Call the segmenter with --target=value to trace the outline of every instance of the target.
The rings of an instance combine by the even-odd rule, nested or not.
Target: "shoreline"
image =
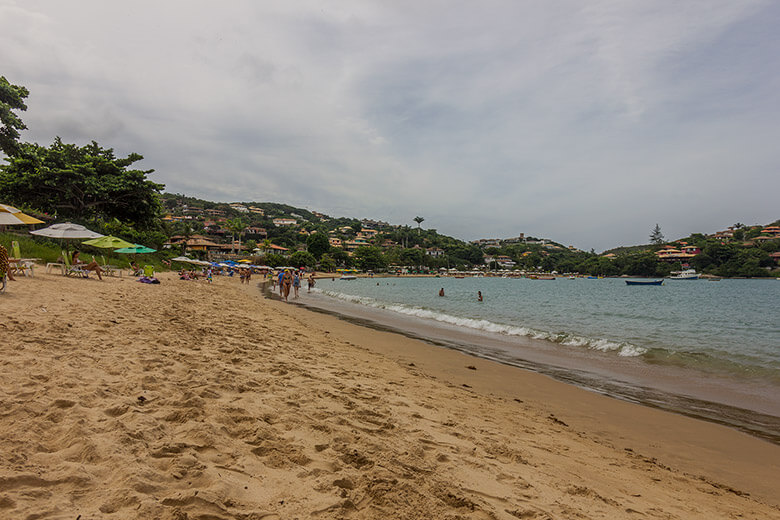
[[[668,518],[673,519],[780,518],[777,476],[780,472],[780,447],[726,427],[598,395],[536,373],[469,356],[392,333],[370,329],[262,296],[256,284],[242,285],[235,278],[214,277],[214,283],[180,280],[163,272],[160,285],[140,284],[131,279],[84,280],[44,274],[14,282],[0,300],[6,310],[0,354],[5,376],[0,391],[0,516],[11,518],[212,518],[221,520],[303,518],[494,518],[498,520],[560,518]]]
[[[480,349],[474,347],[474,342],[483,342],[486,335],[469,332],[446,333],[440,324],[431,322],[420,326],[417,321],[408,317],[388,317],[379,312],[355,307],[321,296],[316,299],[292,300],[289,303],[348,322],[355,325],[400,335],[435,346],[452,350],[477,358],[548,376],[559,382],[612,398],[726,426],[780,446],[780,417],[756,410],[701,398],[678,392],[647,386],[636,381],[631,382],[611,380],[609,372],[598,374],[587,370],[587,365],[580,364],[584,359],[577,358],[567,366],[557,365],[554,358],[537,356],[521,360],[515,357],[502,356],[501,350]],[[278,295],[270,291],[267,283],[260,281],[261,291],[265,296],[281,301]],[[547,344],[546,340],[524,339],[529,344]]]
[[[780,445],[728,426],[662,409],[611,397],[581,388],[575,384],[559,381],[548,375],[482,358],[430,343],[424,339],[406,335],[399,331],[388,331],[345,320],[339,317],[307,308],[298,302],[283,303],[278,297],[266,300],[281,309],[294,308],[306,314],[305,321],[332,332],[338,327],[344,340],[388,357],[466,392],[500,398],[508,402],[531,403],[551,411],[549,419],[578,427],[610,445],[631,453],[639,451],[648,459],[672,466],[687,465],[686,473],[704,479],[716,475],[731,482],[732,490],[741,493],[736,482],[750,480],[752,489],[764,488],[760,495],[780,510],[780,498],[776,476],[780,470]],[[257,284],[258,298],[266,298],[262,282]]]

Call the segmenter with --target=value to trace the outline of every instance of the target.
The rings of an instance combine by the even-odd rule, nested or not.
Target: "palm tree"
[[[263,254],[267,256],[268,252],[271,248],[271,240],[269,239],[264,239],[262,244],[262,248]]]
[[[420,225],[425,219],[424,218],[420,216],[416,216],[413,220],[418,224],[418,235],[421,232]]]
[[[238,236],[238,247],[240,253],[241,243],[241,236],[243,232],[247,226],[240,218],[235,218],[237,219],[227,220],[228,227],[232,234],[231,248],[231,252],[235,251],[234,250],[234,245],[235,237]]]

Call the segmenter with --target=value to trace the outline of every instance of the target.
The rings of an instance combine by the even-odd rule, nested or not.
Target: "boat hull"
[[[629,280],[625,280],[626,284],[630,286],[637,285],[649,285],[658,286],[663,285],[663,280],[653,280],[643,281]]]

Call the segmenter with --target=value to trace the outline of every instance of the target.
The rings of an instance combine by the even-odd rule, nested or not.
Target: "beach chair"
[[[25,276],[33,276],[33,270],[34,262],[29,260],[25,261],[20,260],[22,259],[20,248],[18,241],[13,240],[11,244],[12,248],[13,257],[18,259],[15,269],[15,273],[23,274]]]
[[[66,252],[62,252],[65,253],[63,257],[65,264],[65,276],[78,276],[84,278],[88,278],[88,273],[90,272],[77,265],[71,265]]]
[[[55,262],[50,262],[46,264],[46,273],[50,272],[52,268],[56,267],[61,269],[64,276],[67,272],[67,266],[65,263]],[[67,259],[67,251],[61,251],[61,256],[63,259]]]
[[[102,270],[106,275],[111,276],[117,276],[122,277],[122,270],[116,266],[108,264],[107,263],[105,256],[101,255],[102,264],[100,266]]]
[[[145,265],[143,269],[143,275],[150,278],[153,277],[155,273],[153,265]]]

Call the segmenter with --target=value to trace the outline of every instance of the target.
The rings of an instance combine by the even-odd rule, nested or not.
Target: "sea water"
[[[714,420],[725,414],[741,416],[732,422],[760,422],[764,437],[780,440],[780,423],[771,418],[780,416],[780,284],[775,280],[666,280],[663,286],[628,286],[623,279],[571,279],[541,280],[491,277],[383,278],[377,277],[352,280],[319,279],[314,293],[303,298],[307,304],[334,309],[345,315],[369,311],[369,320],[390,319],[398,330],[418,326],[417,335],[436,337],[435,329],[465,332],[461,339],[450,343],[459,350],[542,372],[613,395],[673,409],[707,407],[704,403],[714,403],[755,414],[712,409],[702,415]],[[477,300],[478,290],[483,294],[483,302]],[[419,331],[427,323],[432,327]]]

